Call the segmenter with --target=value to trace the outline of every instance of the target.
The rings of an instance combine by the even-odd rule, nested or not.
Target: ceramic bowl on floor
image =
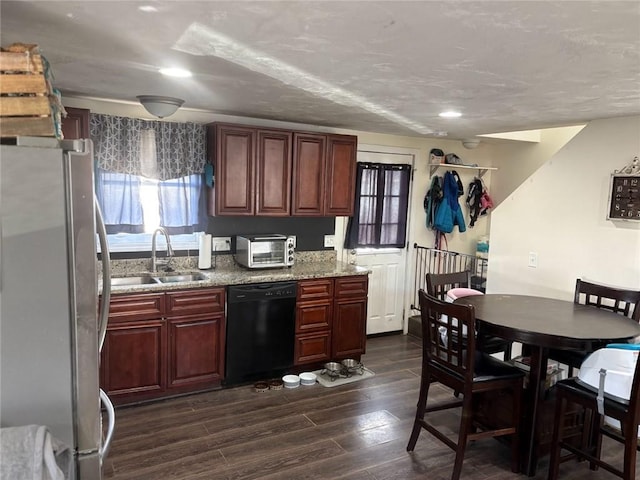
[[[299,375],[301,385],[314,385],[316,382],[317,377],[314,373],[310,372],[304,372]]]
[[[282,379],[284,383],[284,387],[287,388],[295,388],[299,386],[300,384],[300,377],[296,375],[285,375]]]

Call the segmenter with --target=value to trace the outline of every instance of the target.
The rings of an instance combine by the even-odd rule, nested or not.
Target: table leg
[[[528,411],[524,417],[525,424],[523,430],[523,437],[525,441],[523,447],[525,455],[523,472],[529,476],[535,476],[537,467],[537,451],[536,434],[538,419],[541,408],[541,404],[544,399],[547,363],[548,359],[548,348],[545,348],[533,345],[529,345],[531,360],[529,376],[529,384],[525,395],[529,398],[526,403]]]

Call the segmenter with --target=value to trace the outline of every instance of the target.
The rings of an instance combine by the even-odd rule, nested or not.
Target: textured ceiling
[[[220,113],[385,133],[432,136],[444,133],[456,139],[482,134],[576,124],[593,119],[640,114],[640,1],[329,1],[198,1],[150,1],[14,2],[3,0],[0,4],[1,46],[15,42],[36,43],[51,64],[57,87],[66,95],[87,96],[136,102],[135,95],[148,94],[175,96],[185,100],[185,107]],[[180,65],[195,73],[190,79],[165,78],[157,73],[158,66]],[[449,109],[460,110],[461,119],[441,119],[437,113]],[[142,5],[154,6],[157,12],[140,11]]]

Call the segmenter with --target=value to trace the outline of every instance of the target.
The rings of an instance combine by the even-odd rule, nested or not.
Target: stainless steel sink
[[[111,277],[111,286],[129,286],[136,285],[155,284],[159,283],[157,279],[149,275],[141,275],[143,276],[120,277]]]
[[[159,272],[155,274],[147,274],[135,276],[117,277],[111,277],[111,286],[127,286],[144,285],[168,283],[174,283],[200,281],[207,280],[207,276],[199,272],[185,273],[171,273]]]
[[[171,274],[155,277],[161,283],[167,283],[186,282],[207,280],[209,278],[205,275],[200,273],[192,273],[188,274]]]

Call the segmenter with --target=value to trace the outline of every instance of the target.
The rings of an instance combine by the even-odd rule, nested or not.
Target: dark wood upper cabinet
[[[215,138],[209,144],[214,146],[215,192],[215,215],[254,215],[255,211],[254,192],[255,146],[255,129],[236,125],[217,124],[207,132]]]
[[[353,214],[354,208],[357,142],[357,137],[344,135],[330,135],[299,133],[294,133],[294,160],[293,201],[292,214],[299,216],[349,216]]]
[[[342,135],[328,135],[327,143],[324,215],[349,216],[353,215],[354,207],[356,176],[357,137]]]
[[[210,159],[215,169],[215,194],[210,196],[209,215],[312,216],[348,216],[353,214],[355,187],[357,136],[301,132],[228,124],[213,123],[208,126],[208,146]]]
[[[293,194],[293,201],[292,214],[298,216],[324,216],[324,193],[326,149],[326,135],[303,133],[294,133],[294,175],[292,184]]]
[[[64,139],[73,139],[90,138],[89,109],[85,109],[69,107],[64,107],[68,115],[62,119],[62,131]]]
[[[273,130],[257,130],[256,164],[256,215],[289,216],[291,211],[291,194],[292,156],[291,152],[292,138],[292,132]]]

